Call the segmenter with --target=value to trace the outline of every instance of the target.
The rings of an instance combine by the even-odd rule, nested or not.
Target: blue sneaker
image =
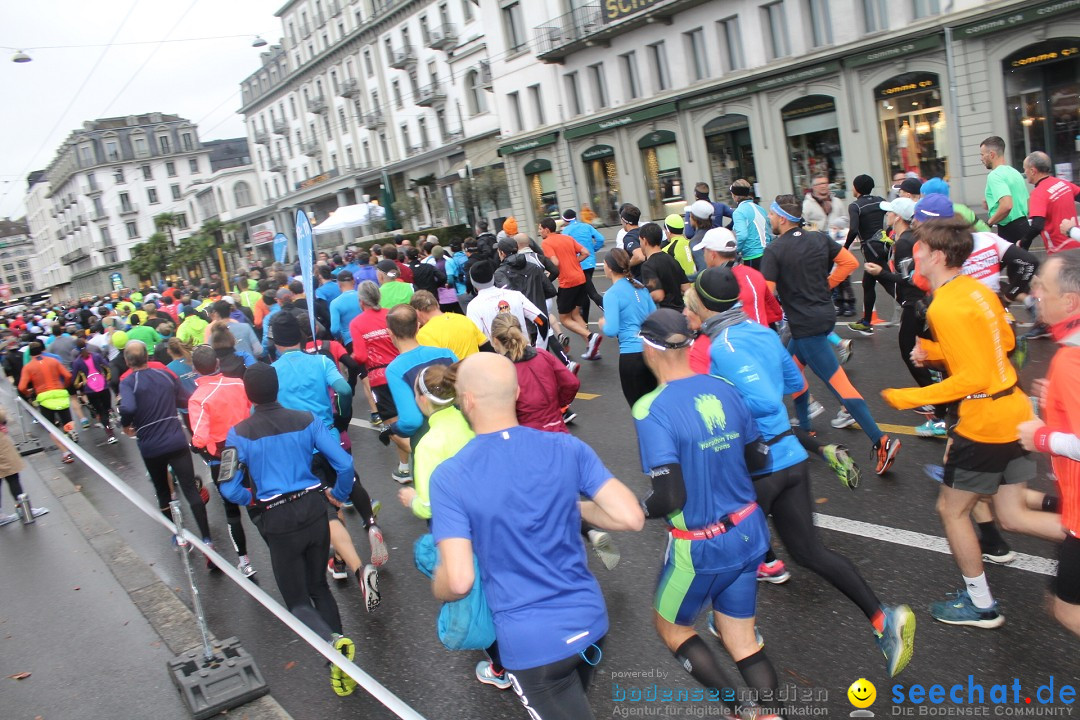
[[[882,634],[875,639],[886,659],[887,669],[890,677],[894,677],[904,670],[913,655],[914,646],[913,642],[916,625],[916,617],[908,604],[882,608],[885,618],[885,626]]]
[[[475,671],[476,676],[479,682],[493,686],[501,690],[509,689],[512,684],[508,674],[505,670],[500,674],[493,673],[492,664],[490,660],[482,660],[477,665]]]
[[[946,437],[948,433],[947,423],[943,420],[936,420],[930,417],[926,422],[918,426],[914,430],[915,434],[920,437]]]
[[[932,616],[937,620],[946,624],[959,625],[965,625],[990,629],[1000,627],[1004,622],[1004,616],[998,611],[998,605],[996,600],[991,608],[983,610],[974,606],[967,590],[961,590],[956,593],[949,593],[949,599],[931,604],[930,608]]]

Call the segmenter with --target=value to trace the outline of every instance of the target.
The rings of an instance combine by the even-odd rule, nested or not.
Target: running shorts
[[[1069,604],[1080,605],[1080,538],[1068,533],[1059,548],[1059,565],[1057,577],[1053,583],[1053,591],[1057,598]]]
[[[1018,442],[1002,443],[980,443],[950,432],[950,440],[944,463],[944,484],[955,489],[985,495],[995,495],[1000,485],[1029,482],[1036,478],[1036,463]]]
[[[381,418],[385,421],[387,421],[397,417],[398,412],[388,385],[372,386],[372,394],[375,400],[376,406],[376,410]]]
[[[575,308],[581,307],[588,298],[586,286],[585,284],[575,286],[566,288],[559,288],[557,292],[557,308],[559,313],[566,315],[571,314]]]
[[[41,405],[38,409],[41,414],[52,424],[62,430],[66,424],[72,421],[72,416],[69,408],[52,409]]]
[[[761,558],[755,558],[750,564],[717,574],[702,574],[677,568],[672,558],[668,560],[661,573],[654,599],[654,608],[659,615],[669,622],[682,626],[692,627],[701,612],[711,602],[712,609],[724,615],[739,619],[753,618],[755,614],[757,583],[757,569]]]

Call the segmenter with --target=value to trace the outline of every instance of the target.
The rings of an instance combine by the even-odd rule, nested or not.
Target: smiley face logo
[[[872,705],[876,699],[876,688],[872,683],[864,678],[860,678],[851,685],[848,689],[847,695],[849,700],[854,707],[864,709]]]

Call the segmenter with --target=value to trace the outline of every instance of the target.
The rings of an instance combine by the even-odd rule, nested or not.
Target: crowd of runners
[[[826,579],[864,614],[890,677],[902,672],[914,654],[915,616],[909,604],[882,601],[849,560],[826,546],[814,526],[808,465],[820,460],[852,491],[863,481],[857,457],[876,475],[904,471],[900,439],[882,431],[843,367],[856,348],[837,334],[837,317],[856,315],[851,280],[862,253],[862,317],[846,326],[862,336],[875,333],[878,289],[895,300],[899,315],[898,351],[914,383],[881,393],[888,405],[924,414],[915,435],[947,437],[937,509],[962,579],[962,589],[929,605],[934,620],[991,629],[1005,621],[983,573],[983,562],[1008,563],[1015,557],[1000,528],[1061,543],[1052,612],[1064,626],[1080,637],[1080,241],[1076,209],[1080,188],[1052,175],[1052,159],[1038,151],[1024,159],[1022,174],[1005,161],[1003,140],[989,136],[979,148],[987,170],[987,223],[951,198],[944,179],[897,175],[881,197],[867,174],[838,189],[822,174],[804,193],[759,202],[745,179],[722,192],[699,182],[685,212],[643,223],[639,207],[624,203],[613,248],[571,209],[525,233],[511,217],[494,233],[483,220],[463,242],[397,241],[316,257],[314,278],[305,284],[298,266],[253,264],[247,274],[163,283],[70,304],[7,313],[3,364],[16,388],[75,443],[99,429],[112,444],[120,431],[136,439],[161,509],[182,494],[207,544],[227,533],[241,573],[254,575],[244,526],[250,521],[268,546],[273,574],[285,606],[352,660],[355,652],[326,579],[356,580],[369,613],[380,605],[378,568],[389,560],[377,513],[352,453],[349,425],[371,425],[395,459],[400,502],[430,529],[414,558],[443,605],[439,635],[447,646],[484,652],[475,673],[480,683],[515,691],[532,718],[592,718],[585,692],[603,652],[609,622],[599,583],[586,564],[591,550],[613,571],[621,559],[612,532],[641,530],[648,519],[665,523],[669,537],[653,599],[657,633],[684,669],[707,690],[746,686],[754,699],[717,695],[732,711],[783,715],[774,694],[779,682],[754,622],[758,583],[785,583],[791,575],[773,552],[769,525],[794,561]],[[618,356],[618,374],[651,490],[639,499],[571,432],[581,364],[598,360],[602,349]],[[825,408],[809,395],[808,368],[841,405],[832,427],[860,426],[866,449],[819,443],[812,424]],[[1016,374],[1030,340],[1048,335],[1060,345],[1046,378],[1022,390]],[[195,457],[206,464],[226,510],[227,528],[211,528]],[[702,611],[742,677],[732,680],[694,625]],[[1059,493],[1043,495],[1025,487],[1035,476],[1034,453],[1049,454]],[[368,547],[358,547],[342,519],[347,507],[362,519]],[[348,696],[356,682],[331,664],[333,690]],[[1009,306],[1015,302],[1035,325],[1019,335]],[[592,282],[598,265],[612,284],[602,296]],[[1030,249],[1037,236],[1047,252],[1040,262]],[[75,459],[57,442],[64,464]]]

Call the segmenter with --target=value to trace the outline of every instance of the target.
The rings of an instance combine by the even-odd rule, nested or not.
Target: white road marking
[[[946,538],[833,516],[814,513],[814,522],[818,527],[872,539],[949,555],[951,551]],[[1004,566],[1049,576],[1057,575],[1058,561],[1018,552],[1014,561]]]

